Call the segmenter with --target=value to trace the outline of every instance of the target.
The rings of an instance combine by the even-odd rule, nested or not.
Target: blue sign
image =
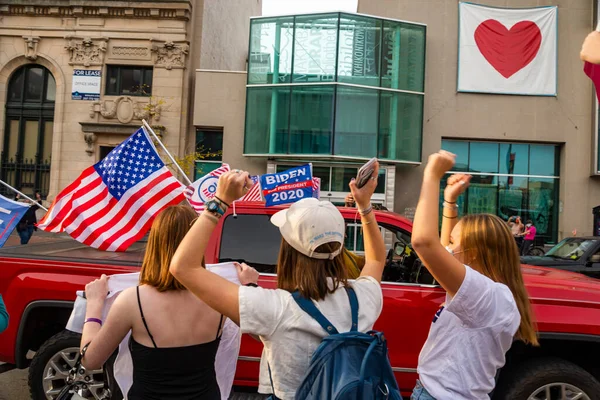
[[[313,189],[312,168],[310,164],[292,168],[280,173],[260,175],[260,182],[263,195],[267,206],[271,206],[296,202],[304,198],[309,198],[313,196]]]
[[[85,70],[75,69],[73,73],[72,88],[72,100],[100,100],[101,76],[101,70]]]
[[[17,225],[29,208],[29,205],[17,202],[0,195],[0,247],[2,247]]]

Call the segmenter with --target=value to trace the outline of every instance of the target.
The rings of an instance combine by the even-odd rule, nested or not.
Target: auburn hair
[[[153,286],[157,291],[162,292],[172,290],[185,290],[186,288],[169,272],[169,268],[173,255],[181,242],[191,227],[192,224],[198,217],[197,213],[189,206],[185,205],[178,205],[176,206],[171,206],[162,211],[154,220],[151,228],[141,269],[139,283]],[[205,266],[203,258],[201,266]]]
[[[298,290],[304,298],[311,299],[318,301],[324,299],[326,295],[335,292],[341,285],[348,286],[348,276],[347,267],[344,261],[343,251],[333,259],[319,259],[311,258],[301,253],[295,249],[282,238],[278,260],[277,271],[278,288],[291,292]],[[320,246],[314,251],[320,253],[330,253],[339,249],[340,244],[336,242],[330,242]],[[328,278],[332,278],[333,284],[330,288],[328,284]]]
[[[481,273],[496,282],[505,284],[513,294],[521,319],[520,325],[516,334],[517,338],[531,345],[538,345],[538,339],[531,306],[522,275],[519,251],[514,238],[507,224],[497,216],[489,214],[474,214],[463,217],[460,222],[461,226],[460,243]]]

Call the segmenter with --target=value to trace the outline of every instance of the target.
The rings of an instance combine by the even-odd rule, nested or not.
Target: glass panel
[[[43,142],[42,161],[50,162],[52,153],[53,129],[53,121],[45,121],[44,124]]]
[[[453,167],[453,171],[468,171],[469,147],[469,142],[467,141],[446,140],[442,140],[442,149],[443,149],[457,155],[456,158],[455,166]]]
[[[271,224],[269,216],[265,215],[238,215],[236,219],[231,216],[225,218],[219,258],[220,262],[230,261],[245,262],[252,266],[262,273],[276,273],[276,265],[281,243],[281,236],[278,228]],[[260,232],[259,236],[255,232]]]
[[[423,96],[404,93],[397,93],[382,91],[380,97],[379,150],[379,157],[383,159],[400,160],[419,162],[421,159],[421,148],[423,117]]]
[[[422,92],[424,91],[425,52],[425,44],[426,28],[422,26],[390,21],[384,21],[383,28],[382,67],[382,79],[381,86],[383,87]]]
[[[340,19],[339,36],[338,72],[338,81],[371,86],[380,86],[380,61],[382,21],[378,19],[361,17],[342,14]]]
[[[334,151],[336,155],[355,156],[371,158],[377,156],[377,125],[379,98],[377,90],[340,86],[337,90],[336,108],[335,137]]]
[[[25,121],[24,141],[23,150],[23,160],[34,160],[37,153],[38,141],[39,125],[39,121]]]
[[[345,233],[344,247],[350,251],[354,251],[354,247],[356,232],[356,228],[357,226],[355,224],[349,225],[347,223]]]
[[[303,154],[331,154],[331,141],[333,126],[334,86],[292,86],[290,125],[290,146],[289,153],[292,154],[298,153]]]
[[[338,14],[328,14],[326,15],[319,15],[297,16],[295,22],[294,54],[293,61],[293,82],[330,82],[335,80],[336,66],[336,55],[338,27]]]
[[[35,67],[27,69],[27,78],[25,82],[25,101],[41,101],[43,89],[43,81],[44,69],[42,68]]]
[[[8,160],[13,160],[15,162],[18,149],[19,125],[20,121],[18,120],[10,120],[9,127],[9,131],[5,136],[5,140],[8,140]]]
[[[331,187],[331,191],[338,192],[350,192],[349,184],[352,178],[355,178],[358,170],[357,168],[347,167],[332,167]]]
[[[330,190],[330,169],[329,167],[325,167],[313,166],[313,176],[321,179],[321,186],[320,188],[321,192]]]
[[[557,146],[553,145],[530,145],[530,156],[529,175],[558,176],[556,157],[556,152]]]
[[[528,179],[520,177],[508,177],[504,176],[499,178],[498,208],[497,215],[506,221],[511,217],[515,216],[519,216],[523,219],[527,218],[527,209]]]
[[[503,174],[508,174],[527,175],[529,172],[529,145],[525,144],[514,144],[512,143],[508,144],[502,143],[500,146],[500,156],[499,161],[500,167],[499,172]]]
[[[554,179],[542,178],[529,178],[529,206],[528,212],[524,219],[525,221],[531,219],[537,231],[535,235],[545,242],[555,241],[557,237],[557,212],[556,201],[557,197],[558,181]]]
[[[143,85],[144,89],[144,93],[147,95],[151,95],[152,93],[153,70],[152,68],[151,68],[147,68],[143,70],[144,74],[144,83]]]
[[[8,97],[7,101],[22,101],[23,89],[24,72],[26,68],[23,67],[18,70],[11,76],[10,81],[8,93]]]
[[[121,68],[120,73],[120,94],[129,95],[137,95],[142,94],[143,86],[142,88],[141,72],[139,69],[125,68]]]
[[[380,169],[378,179],[377,186],[374,192],[375,193],[380,193],[384,194],[385,193],[386,181],[386,174],[385,169]]]
[[[498,173],[498,143],[472,142],[470,143],[469,162],[469,171],[475,172]]]
[[[280,18],[263,20],[252,20],[250,31],[250,53],[248,71],[248,83],[255,84],[278,83],[287,83],[291,81],[293,38],[293,17]]]
[[[208,162],[196,161],[195,163],[194,180],[198,179],[203,176],[207,174],[220,167],[223,164],[220,162]]]
[[[276,87],[274,88],[247,88],[247,95],[246,116],[245,133],[245,145],[244,152],[248,154],[287,154],[289,145],[288,125],[289,103],[289,87]]]
[[[497,210],[498,186],[497,181],[497,177],[493,176],[473,176],[469,187],[467,190],[468,207],[467,212],[469,214],[478,214],[483,213],[496,214]]]
[[[223,139],[223,131],[196,129],[196,152],[206,155],[203,159],[205,161],[222,161]]]
[[[108,65],[107,70],[106,95],[118,95],[119,93],[118,83],[119,67],[109,66]]]
[[[45,100],[48,101],[55,101],[56,93],[56,85],[55,80],[52,74],[48,72],[47,77],[46,92],[46,96]]]

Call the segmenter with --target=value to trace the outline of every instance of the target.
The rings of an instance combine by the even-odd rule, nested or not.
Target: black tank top
[[[129,345],[133,364],[133,384],[128,394],[129,400],[220,400],[220,391],[218,386],[214,367],[215,359],[220,340],[219,332],[223,319],[222,314],[215,341],[196,345],[181,347],[158,348],[145,320],[141,305],[138,286],[137,291],[138,303],[142,320],[154,347],[148,347],[138,343],[131,336]]]

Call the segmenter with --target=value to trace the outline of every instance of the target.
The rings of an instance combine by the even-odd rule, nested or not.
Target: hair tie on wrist
[[[213,197],[223,204],[229,208],[230,206],[230,205],[217,196],[216,195]]]
[[[85,324],[89,322],[93,322],[98,323],[101,327],[102,325],[102,320],[97,318],[87,318],[84,323]]]

